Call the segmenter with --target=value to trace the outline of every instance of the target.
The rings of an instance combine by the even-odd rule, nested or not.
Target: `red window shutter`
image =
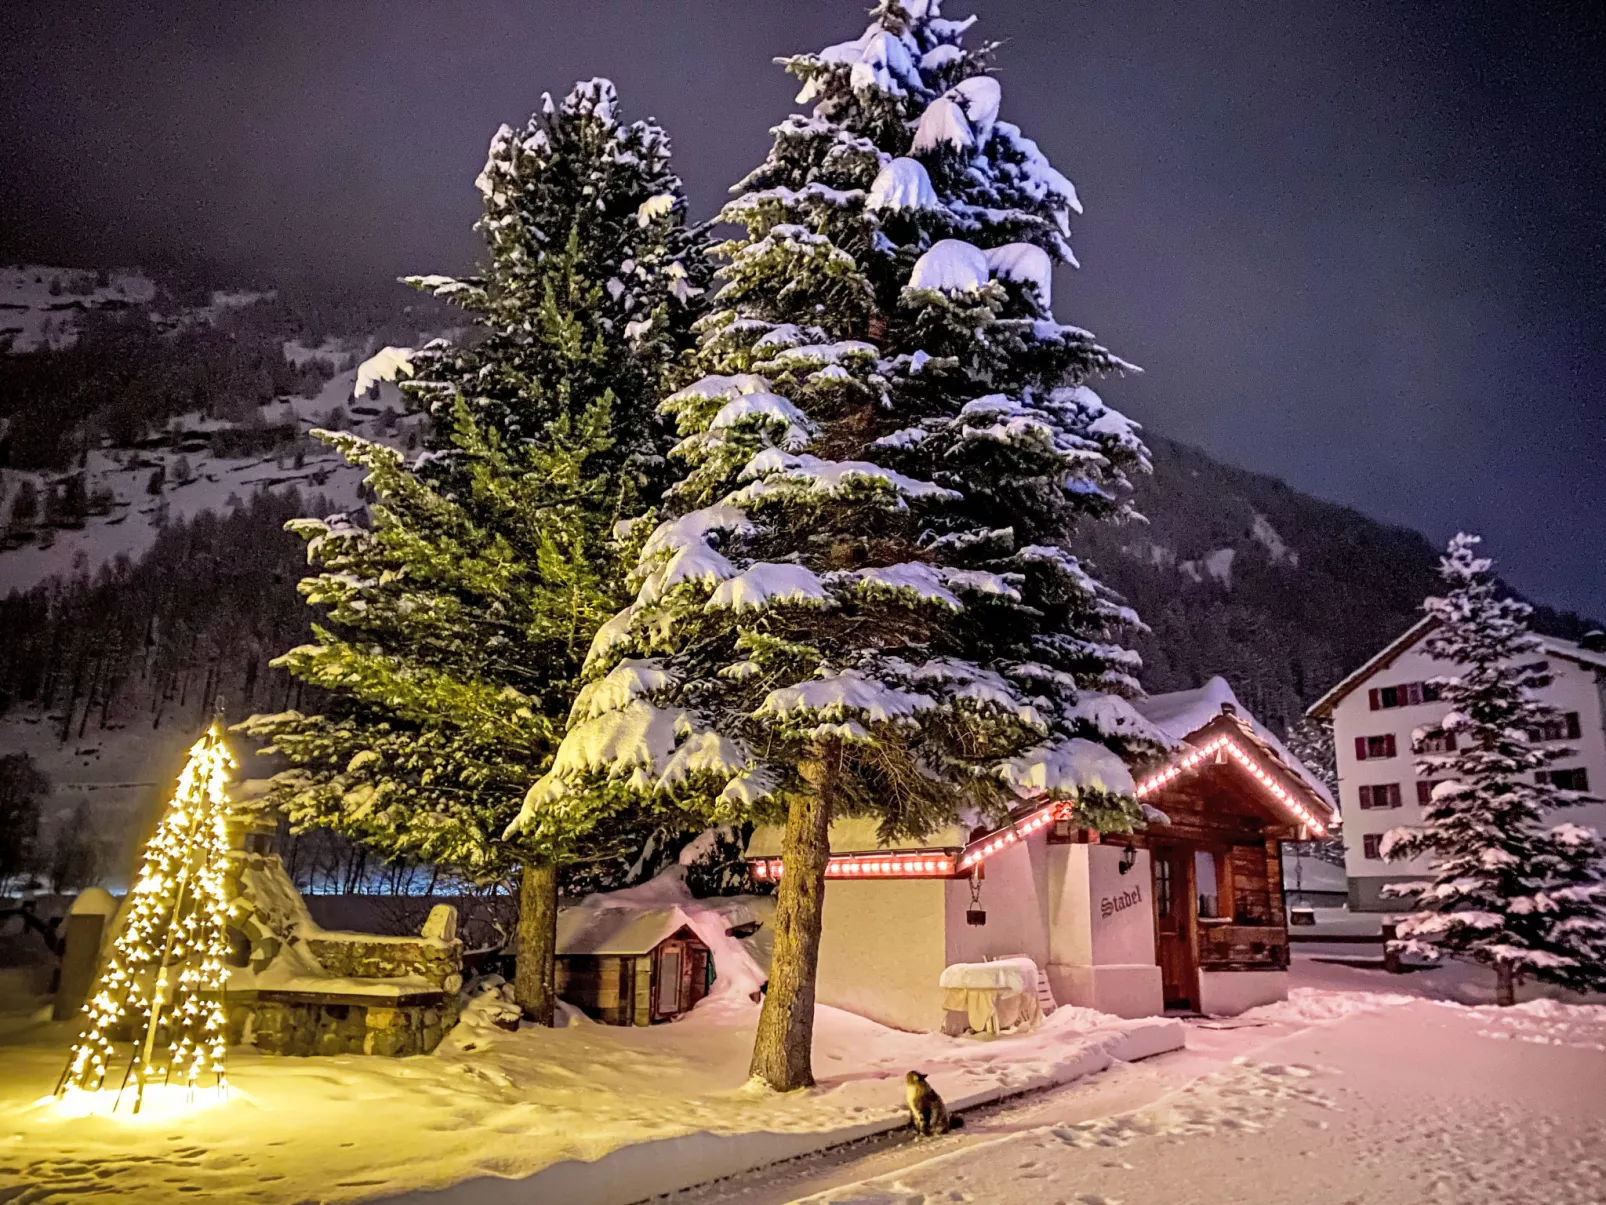
[[[1398,808],[1402,806],[1402,795],[1400,785],[1396,783],[1388,785],[1389,803],[1389,808]]]
[[[1395,757],[1397,752],[1396,745],[1396,739],[1393,734],[1389,734],[1384,737],[1386,751],[1384,757]]]
[[[1363,785],[1359,789],[1359,807],[1364,810],[1369,810],[1372,805],[1371,793],[1372,787]]]
[[[1356,760],[1367,760],[1367,742],[1365,737],[1359,736],[1355,738]]]
[[[1419,704],[1423,701],[1422,696],[1422,685],[1418,682],[1412,682],[1406,687],[1407,693],[1407,702],[1412,705]]]
[[[1378,688],[1371,688],[1368,693],[1369,709],[1375,711],[1380,709],[1380,693]]]
[[[1418,804],[1426,806],[1431,803],[1432,790],[1433,784],[1428,781],[1418,781],[1416,784],[1416,794]]]

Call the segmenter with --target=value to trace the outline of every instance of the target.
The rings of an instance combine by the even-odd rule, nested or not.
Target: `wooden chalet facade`
[[[937,983],[945,965],[1026,955],[1045,972],[1055,1000],[1131,1017],[1173,1009],[1225,1015],[1285,996],[1289,958],[1280,843],[1322,834],[1335,811],[1322,786],[1239,705],[1224,681],[1215,678],[1203,690],[1145,700],[1144,715],[1177,746],[1165,760],[1130,774],[1117,763],[1096,786],[1136,793],[1150,819],[1139,832],[1107,836],[1075,827],[1069,805],[1041,801],[1023,807],[1000,829],[948,830],[921,846],[880,846],[869,824],[851,819],[833,824],[817,992],[820,1000],[908,1030],[940,1027]],[[748,846],[755,876],[779,874],[779,831],[760,829]]]

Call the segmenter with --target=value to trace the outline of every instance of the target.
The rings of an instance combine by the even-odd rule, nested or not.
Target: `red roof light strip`
[[[1181,775],[1210,759],[1213,754],[1223,749],[1263,785],[1278,802],[1318,836],[1326,834],[1325,826],[1252,757],[1228,737],[1219,737],[1137,785],[1135,792],[1139,799],[1166,785]]]
[[[916,853],[861,856],[852,855],[832,856],[827,863],[826,878],[878,878],[949,877],[954,873],[954,859],[949,852],[920,851]],[[752,860],[752,873],[756,879],[773,881],[781,878],[782,862],[780,857]]]

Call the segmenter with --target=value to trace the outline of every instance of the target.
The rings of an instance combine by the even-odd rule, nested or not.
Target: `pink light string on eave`
[[[949,877],[967,872],[986,859],[1054,822],[1063,805],[1052,802],[1012,825],[969,845],[956,858],[948,851],[919,851],[907,854],[861,855],[832,855],[825,871],[827,879],[885,879],[927,877]],[[1220,737],[1164,768],[1134,788],[1139,800],[1213,758],[1218,751],[1225,750],[1288,812],[1319,836],[1326,834],[1325,826],[1249,754],[1230,738]],[[776,881],[782,876],[782,860],[778,857],[751,860],[752,872],[759,880]]]

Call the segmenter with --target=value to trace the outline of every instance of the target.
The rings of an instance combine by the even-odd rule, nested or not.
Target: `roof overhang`
[[[1333,810],[1298,773],[1285,764],[1275,749],[1237,717],[1225,713],[1190,735],[1186,747],[1138,780],[1135,793],[1140,801],[1151,802],[1176,780],[1226,759],[1257,784],[1260,801],[1271,814],[1309,831],[1312,836],[1324,836],[1333,821]]]

